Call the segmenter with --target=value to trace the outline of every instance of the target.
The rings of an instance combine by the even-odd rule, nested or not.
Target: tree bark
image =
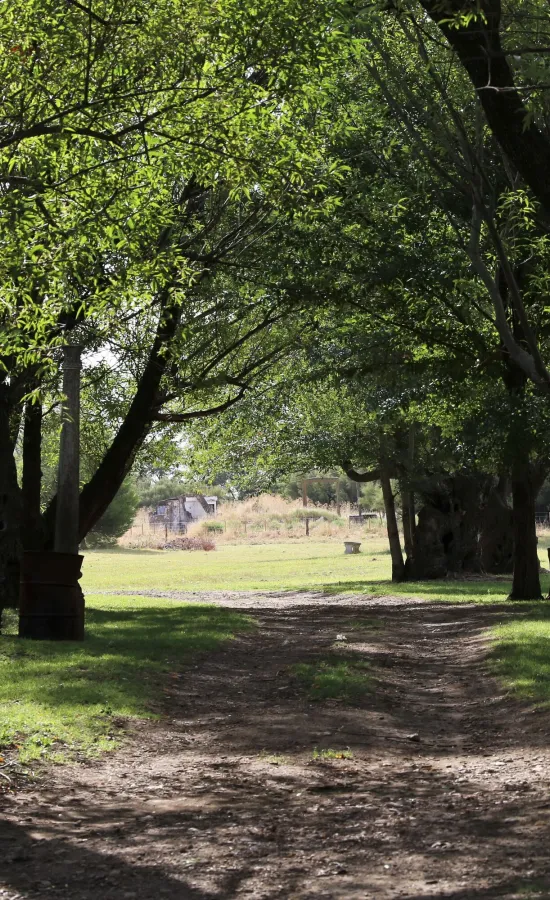
[[[400,480],[399,485],[401,499],[402,519],[405,552],[408,564],[413,559],[414,553],[415,510],[414,509],[414,494],[410,491],[408,486],[404,480]]]
[[[63,393],[65,397],[62,412],[62,427],[60,439],[58,467],[56,517],[54,544],[54,550],[59,553],[78,554],[79,540],[79,489],[80,455],[80,389],[81,347],[77,345],[66,345],[64,349],[63,374]]]
[[[518,455],[512,466],[513,528],[514,542],[514,565],[512,591],[509,599],[518,600],[540,600],[542,597],[540,581],[540,565],[538,557],[535,512],[536,497],[540,486],[540,479],[536,478],[533,468],[528,459]]]
[[[42,472],[41,467],[42,411],[42,406],[40,402],[31,403],[27,402],[25,407],[22,454],[23,460],[22,485],[22,542],[24,550],[39,550],[42,545],[43,537],[40,505]]]
[[[18,604],[19,588],[19,572],[21,547],[20,540],[20,527],[21,501],[13,450],[13,446],[10,430],[10,411],[8,389],[6,383],[0,383],[0,624],[2,611],[6,607],[16,608]]]
[[[480,529],[481,511],[490,482],[488,477],[460,473],[427,479],[423,485],[417,488],[422,502],[418,514],[418,526],[414,529],[412,559],[406,563],[406,578],[412,580],[443,578],[450,573],[480,572],[480,550],[478,537]]]
[[[400,582],[404,579],[405,569],[396,514],[394,496],[392,491],[390,479],[387,468],[381,465],[380,470],[380,479],[383,495],[386,517],[386,524],[392,564],[392,582]]]
[[[500,476],[497,484],[490,490],[483,512],[480,539],[480,557],[482,570],[489,574],[513,574],[514,541],[513,536],[513,513],[511,508],[508,504],[509,484],[509,477]]]

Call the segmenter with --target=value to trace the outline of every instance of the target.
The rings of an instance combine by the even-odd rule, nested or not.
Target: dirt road
[[[97,900],[158,900],[220,900],[224,898],[330,898],[467,900],[550,898],[550,760],[548,716],[510,698],[486,670],[486,627],[514,613],[507,607],[427,604],[401,598],[328,601],[287,594],[284,606],[270,597],[242,597],[242,606],[252,610],[259,626],[195,666],[175,674],[167,683],[162,721],[141,723],[123,750],[96,763],[54,769],[47,779],[6,802],[0,826],[0,900]],[[334,700],[312,703],[288,667],[327,654],[341,634],[340,651],[360,654],[371,664],[372,692],[353,705]],[[322,752],[331,749],[351,758],[324,759]],[[224,601],[239,607],[239,597]]]

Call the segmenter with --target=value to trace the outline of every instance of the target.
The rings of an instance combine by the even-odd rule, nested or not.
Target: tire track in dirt
[[[140,722],[123,750],[96,763],[50,770],[39,785],[20,792],[5,808],[0,834],[4,851],[0,864],[0,899],[29,900],[51,897],[79,900],[162,897],[195,900],[215,898],[328,898],[477,900],[550,897],[550,764],[548,715],[517,702],[487,673],[486,627],[518,612],[508,606],[429,604],[406,598],[358,598],[329,602],[316,593],[284,595],[232,595],[218,601],[252,611],[259,627],[167,681],[159,722]],[[336,635],[344,633],[348,640],[338,644],[339,652],[360,654],[371,663],[373,690],[353,706],[336,700],[311,703],[289,669],[294,663],[312,661],[334,650]],[[313,759],[313,749],[351,750],[352,759]]]

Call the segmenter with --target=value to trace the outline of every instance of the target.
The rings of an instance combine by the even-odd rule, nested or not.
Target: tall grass
[[[264,494],[242,501],[225,502],[219,506],[217,516],[191,524],[187,533],[193,537],[211,536],[218,543],[260,543],[307,539],[306,524],[308,519],[309,537],[317,541],[339,537],[343,540],[349,535],[360,540],[362,536],[384,536],[385,524],[380,519],[370,520],[362,526],[349,525],[349,515],[356,513],[356,509],[347,504],[342,505],[339,516],[334,508],[314,506],[303,507],[300,501],[288,500],[278,495]],[[150,527],[147,510],[139,510],[133,526],[118,542],[125,547],[143,547],[156,548],[173,539],[173,533],[158,527],[154,530]]]

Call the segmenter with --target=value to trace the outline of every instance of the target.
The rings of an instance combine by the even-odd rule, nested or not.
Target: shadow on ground
[[[26,900],[53,896],[81,900],[130,898],[282,898],[388,900],[481,900],[550,897],[550,769],[548,714],[512,698],[490,675],[485,629],[498,622],[528,621],[536,612],[508,604],[492,607],[407,602],[404,598],[394,604],[373,599],[359,605],[255,610],[260,627],[205,658],[199,666],[185,667],[166,684],[163,722],[143,726],[128,749],[96,766],[54,772],[50,783],[15,797],[2,828],[9,849],[1,869],[6,886]],[[372,688],[357,698],[312,700],[311,682],[298,677],[296,665],[314,665],[333,656],[364,659]]]
[[[496,576],[489,578],[467,578],[461,579],[395,583],[390,580],[357,580],[326,583],[318,586],[318,590],[323,592],[327,597],[345,594],[362,594],[378,596],[390,595],[425,598],[444,601],[449,600],[454,603],[463,602],[488,603],[492,604],[506,601],[511,588],[511,579],[506,576]],[[550,586],[550,579],[542,578],[543,595],[547,593]],[[532,604],[516,601],[520,607],[529,608]]]

